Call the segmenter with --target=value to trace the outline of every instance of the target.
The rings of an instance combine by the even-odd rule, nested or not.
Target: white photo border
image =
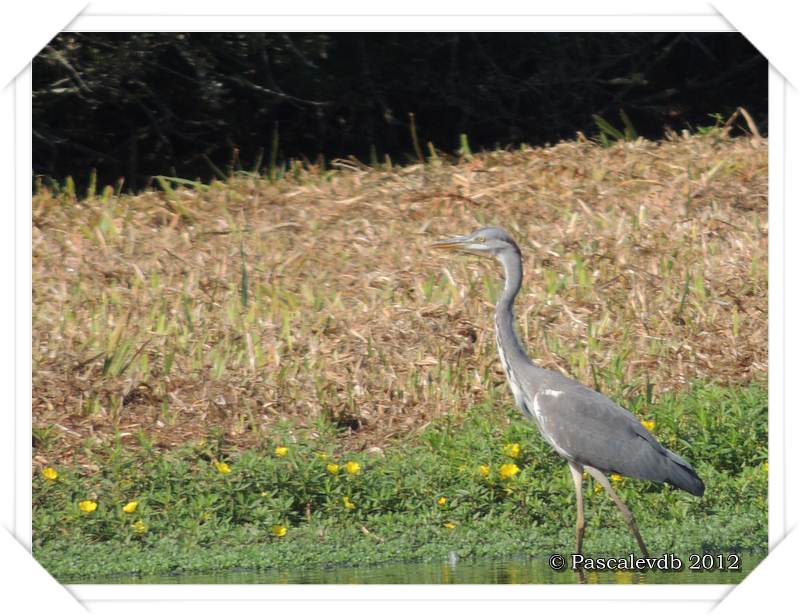
[[[317,1],[320,13],[259,15],[243,9],[239,15],[217,15],[218,4],[197,1],[191,5],[192,14],[179,14],[184,7],[148,2],[137,6],[137,10],[111,8],[109,2],[94,3],[67,27],[72,31],[574,31],[734,31],[730,24],[706,4],[704,9],[675,15],[668,8],[676,3],[651,2],[646,13],[638,2],[636,11],[611,13],[592,8],[589,14],[558,12],[507,15],[385,14],[324,14],[331,9]],[[511,586],[473,585],[443,586],[430,585],[296,586],[248,585],[68,585],[68,590],[83,604],[105,609],[120,601],[321,601],[442,601],[566,601],[584,605],[587,600],[600,601],[616,612],[613,602],[680,601],[682,609],[697,608],[706,611],[732,590],[732,585],[705,585],[579,586],[543,585]],[[31,165],[31,73],[29,65],[3,93],[3,111],[8,113],[8,89],[13,92],[14,144],[13,160],[3,170],[4,181],[12,168],[15,203],[13,222],[4,229],[14,229],[14,242],[2,242],[4,268],[13,263],[11,274],[15,292],[14,313],[4,323],[15,323],[13,338],[15,351],[10,369],[14,376],[15,420],[7,433],[14,435],[12,492],[14,500],[12,518],[4,511],[4,524],[29,551],[31,543],[31,227],[30,173]],[[770,427],[769,544],[771,549],[786,535],[788,522],[785,414],[785,315],[786,197],[786,104],[788,83],[771,67],[769,81],[769,219],[770,225],[769,286],[769,423]],[[238,4],[231,1],[226,7],[236,12]],[[240,3],[257,12],[259,5]],[[10,246],[14,247],[13,259],[7,259]],[[687,2],[679,2],[681,9],[689,11]],[[171,12],[160,15],[153,11],[163,9]],[[591,5],[578,2],[585,10]]]

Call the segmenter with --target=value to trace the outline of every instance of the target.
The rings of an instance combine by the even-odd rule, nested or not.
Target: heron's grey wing
[[[532,402],[539,425],[545,437],[565,456],[579,463],[627,476],[672,484],[695,495],[703,495],[704,485],[689,463],[679,456],[663,447],[635,416],[603,395],[580,384],[562,377],[563,381],[553,383],[553,389],[541,388]]]

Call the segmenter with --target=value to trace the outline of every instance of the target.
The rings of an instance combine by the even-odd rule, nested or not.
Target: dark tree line
[[[710,113],[728,116],[739,106],[745,106],[765,131],[767,116],[767,62],[741,35],[732,33],[379,33],[62,33],[35,58],[33,74],[33,172],[60,178],[72,174],[80,184],[95,167],[102,183],[112,183],[125,176],[127,188],[142,188],[154,173],[206,178],[228,165],[235,151],[245,169],[268,160],[277,135],[277,159],[356,156],[368,162],[387,153],[403,163],[413,152],[408,113],[413,113],[420,141],[451,152],[457,149],[459,134],[466,133],[473,149],[521,143],[539,144],[574,137],[577,130],[596,135],[595,114],[621,127],[621,109],[639,134],[659,138],[667,126],[677,130],[711,124]]]

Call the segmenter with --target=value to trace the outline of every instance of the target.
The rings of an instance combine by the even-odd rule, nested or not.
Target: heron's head
[[[431,248],[446,250],[454,250],[480,256],[499,256],[508,251],[519,253],[519,249],[511,236],[504,229],[497,227],[487,227],[478,230],[468,235],[435,242]]]

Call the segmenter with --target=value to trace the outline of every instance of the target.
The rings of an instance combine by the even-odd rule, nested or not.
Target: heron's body
[[[437,243],[439,247],[456,248],[475,254],[486,254],[496,257],[503,265],[505,272],[505,288],[496,306],[495,329],[499,357],[517,405],[526,418],[535,421],[542,436],[569,464],[576,487],[578,506],[577,550],[580,551],[583,533],[582,474],[584,469],[591,473],[609,493],[618,506],[645,553],[646,549],[631,514],[609,485],[605,472],[670,484],[697,496],[704,494],[704,484],[687,461],[662,446],[634,415],[603,395],[559,373],[539,367],[529,359],[515,332],[513,305],[522,283],[521,255],[518,247],[503,229],[486,228],[464,237]]]
[[[703,495],[703,485],[691,467],[683,458],[663,447],[634,415],[601,394],[555,372],[539,368],[532,364],[522,369],[529,374],[521,376],[539,384],[531,393],[521,392],[521,396],[514,392],[517,405],[525,416],[535,421],[542,436],[561,456],[572,462],[593,467],[606,473],[614,473],[635,478],[668,483],[698,496]],[[580,431],[570,428],[580,424]]]

